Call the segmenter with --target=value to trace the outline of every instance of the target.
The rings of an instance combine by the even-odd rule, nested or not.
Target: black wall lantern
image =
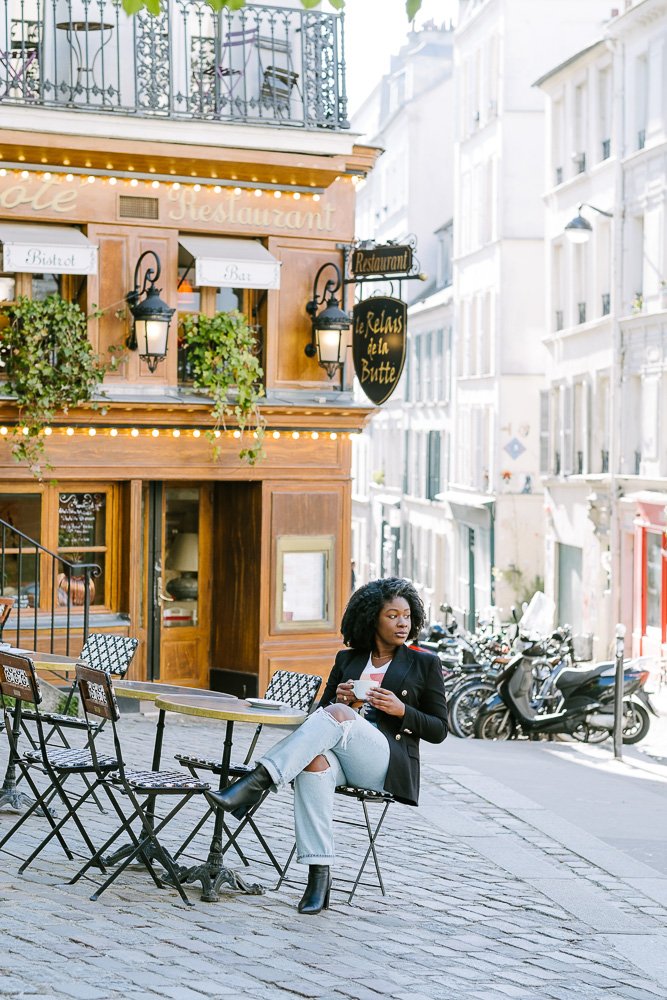
[[[306,355],[312,358],[317,356],[319,365],[324,369],[331,380],[344,363],[346,346],[343,335],[350,327],[352,322],[351,317],[340,308],[335,294],[343,285],[340,268],[334,262],[327,262],[320,267],[314,279],[312,298],[306,305],[306,310],[311,319],[312,331],[312,340],[305,348]],[[327,268],[332,268],[336,276],[327,280],[322,294],[318,296],[318,285],[321,276]],[[318,306],[326,302],[325,308],[318,313]]]
[[[141,254],[136,264],[134,276],[134,289],[125,296],[133,318],[132,330],[125,345],[131,350],[138,350],[140,358],[146,362],[148,369],[152,373],[156,370],[158,363],[164,359],[167,353],[169,328],[171,319],[175,310],[167,305],[159,296],[160,289],[155,287],[155,283],[159,278],[161,271],[161,263],[157,254],[150,249]],[[147,256],[152,256],[155,261],[155,269],[150,267],[146,270],[141,288],[139,286],[139,275],[142,263]]]

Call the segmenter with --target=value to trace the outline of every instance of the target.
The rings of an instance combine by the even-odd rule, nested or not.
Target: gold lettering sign
[[[367,249],[361,248],[355,249],[352,255],[351,268],[353,274],[359,276],[379,274],[406,274],[411,270],[413,261],[412,254],[412,248],[408,245],[385,245]]]
[[[76,207],[77,197],[77,188],[66,188],[54,181],[41,183],[38,187],[31,185],[29,180],[19,182],[12,182],[0,192],[0,209],[29,209],[39,212],[72,213]]]
[[[215,204],[200,200],[199,193],[191,189],[169,190],[167,197],[170,204],[168,218],[176,223],[207,222],[236,226],[246,226],[256,229],[316,233],[332,232],[334,228],[334,207],[325,203],[315,209],[289,208],[269,206],[264,199],[256,200],[234,194],[232,190],[224,190]]]
[[[390,397],[397,385],[404,367],[407,325],[407,306],[405,302],[396,298],[378,296],[366,299],[356,304],[353,310],[353,360],[356,374],[365,393],[374,404],[380,405]]]

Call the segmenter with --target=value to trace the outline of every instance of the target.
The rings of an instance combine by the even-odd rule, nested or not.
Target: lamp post
[[[336,294],[343,284],[339,267],[334,262],[327,262],[320,267],[315,276],[312,297],[306,306],[306,310],[311,319],[311,341],[305,346],[305,353],[310,359],[317,356],[319,365],[325,370],[329,379],[333,378],[338,370],[343,366],[346,346],[343,341],[343,333],[351,327],[351,317],[340,308]],[[323,273],[327,268],[332,268],[336,276],[327,280],[322,294],[318,296],[318,284]],[[318,313],[318,307],[326,302],[325,308]]]
[[[157,254],[150,249],[140,255],[135,268],[133,290],[126,295],[126,300],[133,317],[132,330],[125,345],[131,350],[138,350],[140,358],[145,361],[150,372],[155,372],[158,363],[164,359],[167,353],[169,328],[171,319],[175,310],[167,305],[159,296],[160,289],[155,287],[155,283],[159,278],[161,271],[161,263]],[[147,256],[153,256],[156,268],[148,267],[144,275],[143,284],[139,288],[139,275],[142,263]]]

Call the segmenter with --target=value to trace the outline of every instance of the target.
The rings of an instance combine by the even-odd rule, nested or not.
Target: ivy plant
[[[145,9],[151,14],[157,16],[161,13],[163,0],[123,0],[123,7],[128,14],[135,14]],[[246,0],[206,0],[207,4],[215,11],[219,11],[225,8],[232,10],[241,10],[246,4]],[[406,13],[409,20],[413,20],[422,6],[422,0],[405,0]],[[301,0],[302,6],[306,9],[312,9],[318,6],[321,0]],[[345,0],[329,0],[330,6],[337,10],[343,10],[345,6]]]
[[[208,433],[212,440],[216,439],[215,432],[226,426],[228,420],[234,420],[241,432],[240,458],[252,466],[264,456],[263,447],[264,426],[258,404],[263,394],[261,383],[263,372],[255,353],[256,343],[255,332],[238,309],[208,317],[202,314],[188,314],[183,318],[181,347],[185,352],[186,366],[192,377],[194,387],[211,397],[214,426]]]
[[[67,413],[69,408],[91,401],[95,390],[114,363],[106,364],[100,362],[87,336],[87,317],[77,304],[66,300],[56,293],[41,301],[22,296],[2,310],[9,323],[0,330],[0,363],[6,373],[6,391],[17,398],[20,424],[12,430],[12,453],[17,462],[27,462],[36,477],[41,478],[43,470],[52,468],[45,457],[43,429],[51,423],[59,412]]]

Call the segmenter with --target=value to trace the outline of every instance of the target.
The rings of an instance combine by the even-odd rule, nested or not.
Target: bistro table
[[[23,812],[32,806],[34,802],[33,798],[17,789],[16,774],[16,758],[10,747],[9,756],[0,794],[0,808],[6,808],[13,812]],[[12,654],[27,656],[33,661],[36,670],[47,670],[56,673],[61,670],[67,675],[76,668],[77,663],[81,662],[78,658],[67,656],[63,654],[56,654],[13,647],[3,644],[5,651]],[[13,729],[14,743],[16,744],[20,735],[20,713],[15,711]]]
[[[308,714],[286,705],[278,709],[254,707],[246,700],[197,694],[182,695],[166,695],[157,699],[155,703],[158,709],[188,715],[221,720],[227,722],[220,767],[220,787],[224,788],[228,784],[233,738],[234,722],[241,722],[280,726],[299,726],[306,718]],[[247,883],[232,869],[225,866],[222,848],[222,836],[224,824],[224,814],[222,808],[215,806],[216,815],[213,834],[206,862],[184,870],[180,877],[182,883],[201,882],[202,890],[201,900],[207,902],[216,902],[219,898],[219,888],[226,883],[231,887],[252,894],[261,894],[264,890],[260,885]]]

